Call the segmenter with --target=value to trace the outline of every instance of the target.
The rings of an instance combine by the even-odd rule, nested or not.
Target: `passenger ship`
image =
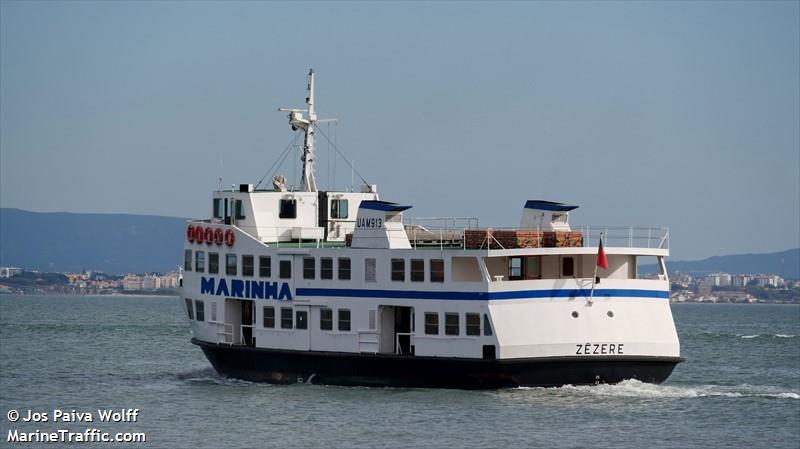
[[[632,379],[653,383],[663,382],[682,359],[669,302],[669,283],[664,260],[669,253],[669,236],[667,228],[571,227],[568,216],[577,206],[531,199],[523,205],[519,229],[478,228],[476,220],[432,223],[402,219],[409,206],[380,200],[375,185],[364,185],[360,191],[318,191],[314,171],[314,141],[319,122],[314,109],[314,70],[309,72],[305,109],[286,109],[292,129],[304,136],[301,187],[287,190],[284,177],[276,176],[271,189],[259,189],[250,183],[212,193],[212,217],[187,223],[181,297],[193,334],[192,343],[200,347],[214,368],[223,376],[264,382],[409,387],[481,388],[611,383]],[[636,268],[644,259],[656,262],[659,274],[644,278]]]

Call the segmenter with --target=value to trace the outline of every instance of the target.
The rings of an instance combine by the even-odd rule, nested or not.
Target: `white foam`
[[[753,397],[759,397],[783,399],[800,399],[800,392],[782,391],[780,387],[768,386],[757,386],[745,384],[734,386],[705,385],[689,386],[655,385],[634,380],[628,380],[615,384],[602,384],[590,386],[574,386],[570,385],[554,388],[523,388],[521,389],[537,390],[544,393],[565,393],[570,395],[630,398],[661,399],[680,399],[714,397],[732,398]]]
[[[794,338],[795,336],[796,335],[788,334],[774,334],[775,337],[780,338]]]
[[[756,334],[752,335],[742,335],[741,338],[744,339],[749,339],[756,338],[760,336],[759,334]]]

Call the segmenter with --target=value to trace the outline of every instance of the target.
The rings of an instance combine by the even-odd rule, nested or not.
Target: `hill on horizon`
[[[0,208],[0,266],[14,266],[29,270],[64,272],[77,272],[89,270],[118,274],[173,271],[182,263],[183,241],[186,218],[122,214],[108,214],[32,212],[13,208]]]
[[[116,274],[172,271],[182,264],[183,242],[186,218],[143,215],[51,212],[33,212],[12,208],[0,208],[0,266],[13,266],[31,270],[62,272],[90,270]],[[770,273],[792,279],[800,279],[800,248],[774,253],[716,256],[696,261],[667,261],[669,272],[702,272],[721,271],[731,273]],[[642,265],[638,270],[643,273],[655,272],[656,265]]]
[[[667,261],[667,267],[670,274],[678,272],[726,272],[732,274],[743,274],[752,273],[775,274],[787,279],[800,279],[800,247],[784,251],[771,253],[741,254],[733,255],[715,256],[696,261]],[[638,268],[640,273],[654,273],[658,270],[656,265],[644,265]]]

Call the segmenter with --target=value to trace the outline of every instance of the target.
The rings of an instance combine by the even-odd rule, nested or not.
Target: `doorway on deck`
[[[255,314],[254,301],[226,298],[226,326],[230,326],[234,337],[233,340],[236,344],[240,344],[252,347],[255,347],[255,338],[253,335],[253,327],[255,320]]]
[[[413,307],[391,306],[379,306],[380,325],[380,343],[379,352],[403,355],[414,355],[414,347],[412,343],[412,338],[414,331],[414,314]]]

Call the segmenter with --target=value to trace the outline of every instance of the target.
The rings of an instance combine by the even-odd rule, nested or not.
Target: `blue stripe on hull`
[[[467,292],[445,291],[354,289],[320,288],[296,288],[296,296],[338,297],[361,298],[416,299],[443,300],[495,300],[520,299],[571,298],[588,298],[590,294],[590,289],[560,289],[493,292]],[[623,297],[669,299],[669,291],[653,290],[625,289],[595,289],[593,297],[600,298]]]

